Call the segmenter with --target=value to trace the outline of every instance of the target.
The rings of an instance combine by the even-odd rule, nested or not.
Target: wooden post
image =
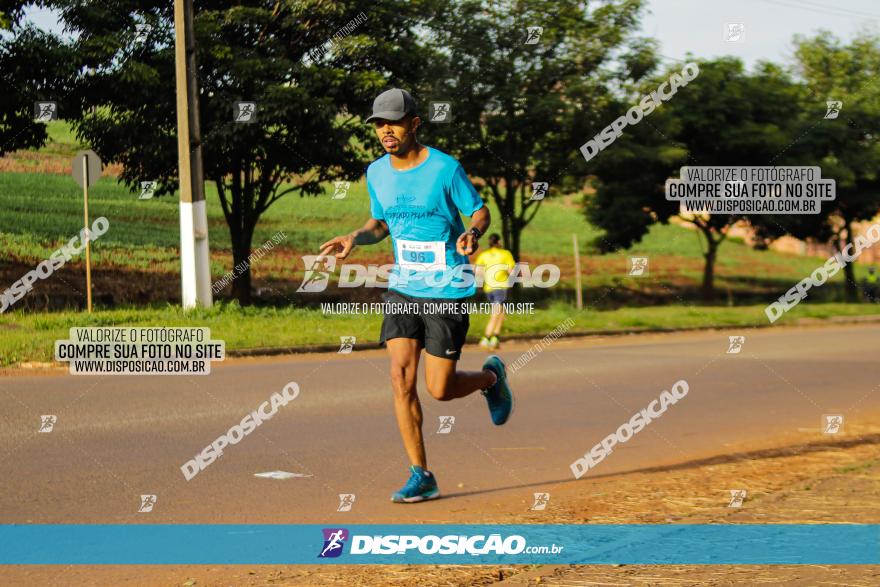
[[[88,155],[83,155],[83,178],[84,200],[84,226],[86,233],[85,253],[86,273],[87,305],[88,313],[92,314],[92,294],[90,264],[90,248],[91,234],[89,224],[88,201],[89,172],[88,165]]]
[[[581,271],[578,242],[576,234],[573,234],[573,244],[575,268],[576,276],[575,274],[576,282],[576,306],[577,310],[583,310],[581,275]]]
[[[180,186],[180,200],[179,204],[181,241],[180,253],[181,261],[182,305],[185,310],[197,306],[210,307],[212,303],[209,244],[203,172],[196,72],[193,0],[174,0],[175,36],[175,62],[178,154]]]

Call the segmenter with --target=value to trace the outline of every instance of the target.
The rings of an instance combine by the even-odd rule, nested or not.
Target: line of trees
[[[392,1],[214,0],[195,3],[198,77],[206,179],[215,182],[230,233],[236,266],[250,254],[255,227],[266,210],[282,196],[317,196],[328,180],[355,180],[378,151],[362,118],[377,93],[391,85],[411,88],[426,110],[430,100],[451,103],[452,124],[424,124],[424,140],[459,157],[484,195],[498,206],[503,237],[518,258],[521,234],[540,210],[542,200],[532,198],[532,182],[550,183],[548,196],[580,190],[589,181],[598,189],[584,207],[588,219],[604,230],[598,248],[607,252],[636,244],[655,222],[666,222],[679,211],[663,198],[662,183],[683,165],[818,165],[838,182],[838,199],[818,217],[725,216],[690,218],[704,239],[703,293],[711,298],[718,250],[733,222],[751,222],[762,245],[784,234],[852,240],[852,223],[874,216],[880,208],[878,185],[880,84],[873,81],[880,64],[880,40],[866,33],[845,46],[828,34],[795,39],[795,63],[791,71],[765,62],[750,73],[734,58],[699,61],[701,75],[587,164],[578,148],[664,79],[653,41],[637,35],[644,0],[615,0],[599,4],[567,0],[551,3],[539,0]],[[71,0],[41,0],[37,2],[4,2],[0,21],[0,66],[4,91],[0,93],[0,152],[43,145],[46,129],[31,119],[34,100],[54,100],[81,140],[90,144],[106,162],[122,164],[121,181],[135,191],[142,180],[159,180],[158,195],[171,194],[177,187],[176,127],[172,4],[161,0],[105,0],[97,4]],[[33,5],[56,9],[67,34],[64,38],[23,25],[22,14]],[[256,120],[245,125],[232,121],[234,101],[256,102]],[[243,305],[251,302],[250,268],[236,276],[232,293]],[[839,120],[823,120],[826,99],[844,102]]]
[[[734,222],[746,221],[754,228],[758,248],[786,234],[801,238],[852,243],[854,222],[873,219],[880,211],[880,82],[876,76],[880,62],[880,37],[863,33],[846,46],[827,32],[812,38],[795,38],[795,62],[791,71],[766,61],[748,73],[738,59],[698,60],[700,75],[637,127],[629,127],[614,144],[591,161],[590,171],[596,179],[597,193],[586,205],[587,219],[605,230],[597,245],[607,251],[627,248],[638,242],[654,223],[667,223],[674,215],[694,225],[702,237],[704,262],[702,293],[707,300],[714,296],[714,274],[719,249]],[[836,201],[823,203],[821,215],[679,215],[679,204],[664,200],[664,183],[683,165],[781,165],[820,166],[823,178],[836,179]],[[632,89],[617,102],[616,109],[624,113],[631,101],[669,75],[665,74]],[[845,267],[847,297],[854,300],[858,296],[853,264]],[[828,100],[843,102],[838,118],[825,118]]]

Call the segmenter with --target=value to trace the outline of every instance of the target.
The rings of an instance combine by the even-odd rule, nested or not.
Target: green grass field
[[[585,221],[577,197],[544,202],[539,213],[522,235],[522,256],[534,264],[553,259],[562,266],[571,264],[573,234],[577,235],[583,257],[585,287],[619,286],[630,254],[650,256],[651,281],[698,285],[702,270],[701,246],[696,232],[677,225],[656,225],[632,250],[599,256],[592,244],[600,232]],[[90,191],[90,216],[107,216],[111,229],[94,245],[93,264],[145,271],[179,272],[178,202],[176,196],[141,200],[110,177],[104,177]],[[69,176],[31,173],[1,173],[0,184],[0,243],[6,251],[6,258],[32,264],[40,261],[80,230],[82,222],[82,191]],[[331,237],[359,227],[368,216],[368,198],[364,181],[353,183],[345,199],[331,200],[332,185],[322,197],[300,197],[292,193],[275,204],[262,218],[252,243],[255,249],[281,229],[288,238],[253,268],[255,276],[286,280],[301,277],[301,267],[291,268],[289,257],[315,252],[318,245]],[[717,265],[719,291],[745,292],[756,283],[770,283],[780,288],[814,270],[819,259],[752,249],[732,239],[722,245]],[[230,238],[213,183],[206,183],[210,240],[213,256],[212,273],[218,278],[231,268]],[[65,122],[55,121],[49,124],[49,142],[40,152],[68,159],[81,147]],[[371,257],[392,255],[388,241],[364,250]],[[271,257],[288,258],[283,264],[273,263]],[[499,212],[490,204],[495,219]],[[825,287],[826,293],[841,288]],[[839,274],[834,281],[840,283],[843,277]]]
[[[522,234],[522,256],[533,265],[552,261],[562,267],[562,283],[547,296],[536,298],[540,310],[533,317],[510,319],[508,332],[518,334],[545,333],[569,315],[577,316],[575,330],[588,331],[636,327],[665,328],[719,325],[766,324],[761,308],[823,263],[823,259],[755,250],[732,239],[722,245],[716,269],[717,300],[714,305],[701,303],[696,296],[702,273],[701,244],[695,232],[679,225],[657,225],[631,250],[600,256],[592,245],[599,232],[584,220],[578,196],[545,201],[535,219]],[[359,226],[368,216],[369,204],[364,182],[353,182],[346,199],[332,200],[332,185],[322,197],[286,196],[262,217],[253,244],[255,249],[282,230],[288,238],[253,265],[254,284],[271,283],[273,288],[284,288],[283,302],[274,306],[242,309],[234,304],[219,304],[215,310],[185,315],[158,300],[134,309],[102,308],[92,317],[73,311],[33,313],[18,308],[0,317],[0,364],[48,358],[52,342],[73,325],[96,324],[210,325],[233,348],[333,344],[341,334],[354,334],[361,340],[376,340],[379,318],[374,316],[323,316],[314,309],[295,307],[317,300],[293,293],[304,272],[298,255],[314,253],[321,242]],[[179,271],[177,197],[140,200],[111,177],[104,177],[90,191],[90,217],[107,216],[111,229],[93,244],[93,271],[109,271],[124,287],[149,287],[159,278],[176,291]],[[69,176],[50,173],[0,172],[0,241],[7,266],[15,263],[15,270],[2,273],[10,284],[25,268],[35,266],[82,229],[82,191]],[[798,307],[794,315],[818,317],[878,313],[878,306],[831,303],[843,301],[842,272]],[[229,236],[213,183],[206,184],[213,278],[217,279],[232,268]],[[81,147],[65,122],[52,122],[48,145],[34,154],[68,160]],[[586,309],[579,313],[573,308],[572,234],[577,235],[582,257]],[[350,262],[391,262],[389,242],[355,251]],[[648,256],[650,276],[639,279],[626,276],[628,256]],[[471,335],[481,328],[485,317],[473,317]],[[81,272],[82,260],[73,260],[68,266]],[[16,158],[28,158],[28,152],[18,152]],[[859,278],[865,268],[857,266]]]
[[[578,206],[548,200],[523,234],[522,255],[533,263],[556,261],[562,266],[571,264],[573,234],[578,235],[584,268],[584,286],[591,287],[618,284],[624,275],[629,254],[649,255],[652,280],[698,284],[703,267],[699,240],[693,231],[677,225],[655,225],[645,239],[628,251],[599,256],[591,245],[599,232],[585,221]],[[141,200],[107,176],[90,190],[90,217],[107,216],[111,229],[93,244],[93,266],[175,273],[179,271],[178,244],[178,202],[172,197]],[[0,244],[6,252],[6,258],[30,265],[38,263],[80,230],[82,221],[82,193],[69,176],[6,172],[0,175]],[[290,257],[314,252],[321,242],[359,226],[368,215],[368,199],[364,182],[353,183],[345,200],[331,200],[330,193],[317,197],[288,196],[274,205],[262,218],[254,239],[255,249],[282,229],[288,238],[254,268],[255,276],[289,280],[301,277],[301,267],[291,267]],[[777,282],[780,287],[809,273],[820,263],[818,258],[785,255],[772,251],[756,251],[736,241],[723,243],[717,266],[719,291],[731,288],[735,293],[757,282]],[[231,268],[230,240],[214,186],[207,184],[210,244],[213,252],[212,274],[219,277]],[[391,258],[390,247],[387,242],[362,251]],[[272,257],[288,259],[285,264],[272,263]],[[363,253],[359,250],[352,258],[354,263]]]
[[[225,340],[227,351],[258,348],[338,345],[342,336],[356,336],[358,343],[377,343],[382,316],[370,315],[323,315],[320,310],[297,308],[239,307],[235,304],[219,304],[209,310],[199,310],[185,313],[177,307],[105,310],[91,315],[80,312],[26,313],[14,312],[4,316],[0,322],[0,367],[27,361],[51,361],[55,341],[67,339],[70,327],[95,326],[189,326],[210,327],[212,339]],[[615,330],[668,329],[711,327],[751,327],[768,325],[761,306],[720,307],[716,306],[662,306],[596,311],[592,310],[576,311],[569,304],[555,303],[531,315],[509,316],[505,324],[507,335],[534,335],[539,338],[571,317],[575,321],[568,333],[601,333]],[[779,323],[790,324],[802,318],[822,319],[837,316],[880,315],[880,305],[802,303],[783,317]],[[478,314],[471,317],[470,342],[476,341],[486,324],[487,316]]]

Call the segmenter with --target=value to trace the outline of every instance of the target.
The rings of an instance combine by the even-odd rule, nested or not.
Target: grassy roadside
[[[601,232],[584,220],[580,193],[543,201],[540,212],[522,233],[522,259],[533,267],[549,262],[561,267],[561,283],[549,295],[574,287],[572,236],[576,234],[581,255],[583,287],[598,298],[589,305],[617,306],[683,303],[696,298],[703,271],[702,247],[697,233],[681,225],[656,225],[630,250],[601,255],[594,242]],[[119,184],[110,168],[90,192],[90,215],[108,217],[111,229],[92,246],[95,296],[109,298],[119,307],[172,301],[179,290],[179,208],[176,196],[143,200]],[[49,126],[49,142],[40,150],[21,150],[0,160],[0,246],[6,252],[0,263],[0,284],[11,284],[82,229],[82,193],[69,174],[70,157],[81,147],[65,121],[53,121]],[[345,199],[332,199],[333,185],[328,184],[323,195],[311,197],[284,196],[262,216],[252,243],[255,250],[282,230],[285,237],[252,267],[255,290],[275,292],[273,304],[285,299],[296,306],[314,301],[295,292],[304,270],[300,255],[317,253],[317,244],[364,223],[370,205],[364,179],[352,182]],[[716,286],[720,300],[736,299],[738,303],[757,303],[775,298],[824,262],[824,258],[755,250],[732,236],[721,247],[716,268]],[[206,182],[212,277],[217,280],[232,268],[231,242],[214,183]],[[57,279],[39,284],[35,295],[51,295],[61,300],[50,307],[72,306],[83,286],[84,260],[74,257]],[[357,249],[349,259],[350,263],[381,264],[391,261],[390,242]],[[811,301],[843,302],[843,273],[839,273],[824,287],[811,293]],[[648,256],[651,262],[646,278],[627,277],[629,256]],[[862,278],[868,266],[856,264],[857,280]],[[494,218],[501,216],[493,204],[489,204]],[[229,297],[229,287],[218,296]],[[156,286],[172,282],[170,289]]]
[[[55,340],[68,338],[69,328],[76,326],[210,326],[213,339],[225,340],[227,351],[260,348],[304,347],[339,344],[339,336],[356,336],[359,343],[375,343],[378,339],[381,315],[323,315],[319,309],[250,307],[243,309],[234,304],[220,304],[210,310],[185,313],[177,307],[157,307],[142,309],[118,309],[98,311],[91,316],[80,312],[35,313],[13,312],[5,315],[0,324],[0,367],[31,361],[51,361]],[[570,333],[598,332],[633,329],[669,329],[711,327],[754,327],[767,325],[763,305],[743,306],[666,306],[623,308],[604,311],[586,310],[579,312],[568,304],[558,303],[535,311],[532,315],[509,316],[505,326],[505,334],[543,336],[568,318],[575,320]],[[831,303],[825,304],[802,303],[776,323],[786,325],[805,318],[822,319],[844,316],[880,315],[880,305]],[[486,315],[472,315],[470,337],[478,336],[487,321]]]
[[[679,225],[657,225],[631,250],[602,255],[595,250],[593,242],[599,232],[584,220],[577,196],[547,202],[523,234],[522,259],[532,266],[552,262],[561,268],[560,288],[573,288],[572,235],[577,235],[582,261],[583,287],[601,297],[607,287],[618,292],[604,300],[609,305],[636,303],[647,305],[695,297],[703,269],[701,245],[695,232]],[[91,217],[107,216],[111,229],[92,245],[95,296],[110,295],[120,307],[144,303],[165,303],[179,288],[178,204],[174,198],[139,200],[109,177],[99,181],[90,194]],[[0,283],[10,284],[31,269],[80,230],[82,205],[79,189],[69,177],[49,174],[0,173],[0,245],[6,253],[0,265]],[[315,198],[285,197],[263,216],[253,242],[255,250],[281,230],[286,236],[252,267],[255,290],[268,287],[298,306],[310,300],[294,293],[305,269],[299,255],[316,253],[316,244],[363,223],[369,200],[363,182],[354,182],[345,200],[332,200],[329,193]],[[822,258],[755,250],[732,238],[722,246],[716,269],[716,286],[720,299],[735,298],[740,303],[775,298],[824,262]],[[207,188],[212,277],[217,280],[233,267],[228,231],[212,183]],[[40,283],[41,292],[68,297],[83,289],[84,265],[82,258],[74,258],[65,266],[63,278]],[[383,264],[392,258],[389,242],[357,249],[350,258],[350,263]],[[842,271],[811,296],[824,302],[843,302]],[[649,277],[636,279],[627,277],[629,255],[650,257]],[[867,267],[861,263],[856,266],[857,279],[861,279]],[[156,287],[157,282],[176,284],[168,291]],[[229,296],[228,287],[219,297]]]

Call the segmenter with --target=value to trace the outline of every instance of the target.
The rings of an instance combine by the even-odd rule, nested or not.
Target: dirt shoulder
[[[501,516],[494,512],[511,511],[510,503],[485,503],[481,513],[468,516],[470,523],[541,523],[880,523],[880,426],[863,425],[833,436],[823,436],[814,430],[803,430],[767,443],[763,448],[736,445],[727,454],[688,462],[620,474],[590,476],[544,489],[552,495],[546,511],[529,511],[530,504],[522,501],[519,515]],[[338,567],[252,566],[194,566],[10,567],[0,570],[0,583],[28,585],[55,583],[69,585],[255,586],[327,586],[374,585],[378,586],[479,585],[735,585],[768,583],[784,585],[825,584],[872,585],[880,584],[880,570],[875,566],[546,566],[514,567],[510,566]],[[746,489],[747,496],[741,508],[728,507],[731,489]],[[463,522],[459,511],[449,521]]]

